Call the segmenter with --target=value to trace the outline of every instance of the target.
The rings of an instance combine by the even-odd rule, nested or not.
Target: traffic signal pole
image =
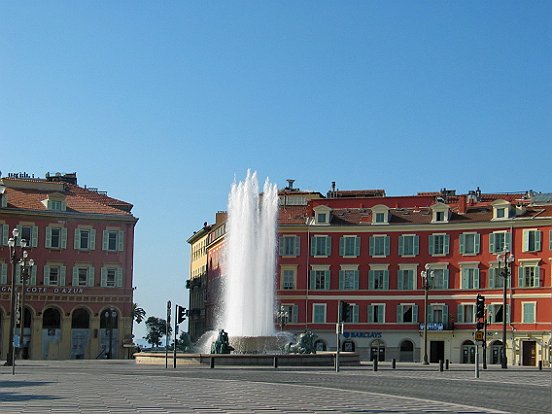
[[[176,359],[177,346],[178,336],[178,311],[180,307],[179,305],[176,305],[175,309],[174,322],[174,330],[175,334],[174,338],[173,357],[173,368],[176,368],[177,364]]]

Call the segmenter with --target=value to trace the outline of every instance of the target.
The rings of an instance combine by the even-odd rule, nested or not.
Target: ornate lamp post
[[[280,309],[277,313],[277,318],[280,328],[281,333],[288,322],[289,320],[289,312],[287,311],[285,306],[281,305]]]
[[[9,248],[12,265],[11,296],[9,334],[9,343],[7,357],[6,366],[12,366],[12,374],[15,374],[15,361],[14,338],[14,334],[16,322],[15,318],[16,312],[16,266],[22,262],[24,256],[25,262],[28,255],[26,250],[27,244],[27,240],[19,238],[19,229],[15,228],[12,231],[13,237],[8,240],[8,244]]]
[[[28,258],[28,251],[23,251],[22,257],[19,263],[21,267],[21,278],[22,290],[20,298],[20,310],[21,308],[20,317],[20,351],[19,358],[23,359],[24,350],[25,346],[24,339],[25,312],[25,303],[26,283],[30,277],[30,273],[34,265],[34,260]]]
[[[109,344],[108,345],[108,353],[106,354],[106,358],[108,359],[112,359],[113,332],[114,324],[115,319],[116,320],[117,316],[117,312],[112,308],[108,309],[110,310],[106,310],[104,314],[106,319],[106,328],[108,335]]]
[[[424,317],[424,354],[423,365],[429,365],[428,354],[428,295],[432,280],[433,280],[434,274],[431,269],[429,264],[425,264],[425,270],[421,272],[421,275],[425,292],[424,303],[425,308]]]
[[[507,367],[506,344],[506,322],[507,290],[508,278],[510,275],[510,265],[514,260],[514,255],[505,249],[502,253],[497,255],[497,261],[499,273],[503,280],[503,299],[502,332],[502,340],[501,363],[501,368],[506,369]]]

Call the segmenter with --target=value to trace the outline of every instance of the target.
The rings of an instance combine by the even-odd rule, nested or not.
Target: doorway
[[[536,366],[536,341],[532,340],[522,341],[522,365],[527,366]]]
[[[475,344],[470,340],[466,340],[462,345],[462,363],[467,364],[471,364],[475,363]]]
[[[445,351],[445,346],[444,341],[430,341],[430,362],[433,363],[437,363],[440,361],[444,361]]]
[[[371,343],[370,348],[370,360],[372,361],[376,359],[379,361],[385,361],[385,344],[383,341],[379,340],[375,340]]]

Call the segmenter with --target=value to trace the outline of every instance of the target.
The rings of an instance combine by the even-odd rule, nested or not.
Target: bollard
[[[543,361],[541,360],[539,361],[538,362],[538,367],[539,371],[542,371],[543,363]]]
[[[374,359],[373,360],[373,371],[375,371],[373,372],[378,371],[378,359],[376,358]]]
[[[439,371],[442,372],[443,372],[443,360],[439,360]]]
[[[278,357],[276,356],[274,356],[273,362],[273,366],[275,369],[278,368]]]
[[[396,369],[396,360],[394,357],[392,360],[392,369]]]
[[[449,370],[449,359],[446,359],[445,364],[445,369],[448,370]]]
[[[214,368],[215,366],[215,359],[212,357],[210,357],[210,368]]]

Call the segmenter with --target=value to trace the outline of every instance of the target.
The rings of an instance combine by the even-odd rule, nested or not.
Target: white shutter
[[[80,248],[80,229],[78,228],[76,228],[74,234],[74,248],[75,250],[79,250]]]
[[[95,282],[95,269],[93,266],[89,266],[88,269],[88,285],[89,287],[93,287]]]
[[[89,250],[95,250],[96,229],[90,229],[89,234]]]
[[[116,273],[116,287],[121,288],[123,285],[123,273],[122,268],[117,268]]]
[[[107,269],[104,267],[102,267],[101,270],[101,279],[100,283],[101,287],[106,287],[107,285]]]
[[[59,285],[61,286],[65,286],[66,272],[66,266],[63,265],[59,267]]]
[[[61,249],[66,249],[67,245],[67,229],[65,228],[61,228],[61,241],[60,245]]]

